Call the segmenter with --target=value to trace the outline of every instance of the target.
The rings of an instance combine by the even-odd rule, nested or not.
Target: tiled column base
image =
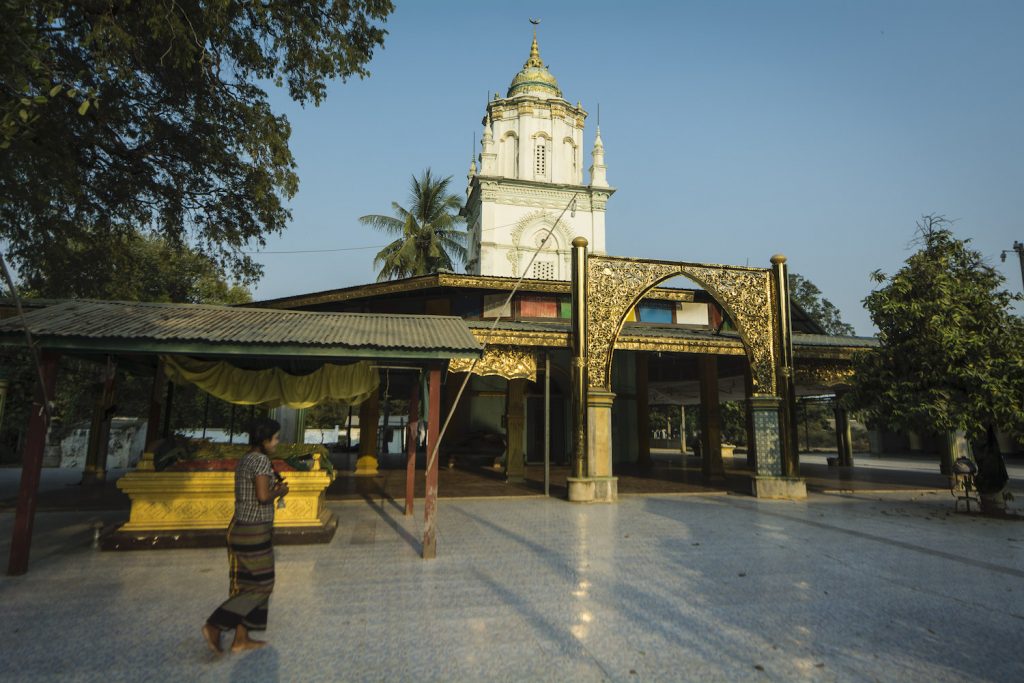
[[[755,476],[752,480],[752,494],[757,498],[796,500],[807,499],[805,480],[801,478],[795,478],[764,476]]]
[[[568,477],[568,498],[570,502],[617,502],[617,477],[592,477],[578,478]]]

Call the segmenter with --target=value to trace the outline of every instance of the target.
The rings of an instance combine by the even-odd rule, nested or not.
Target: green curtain
[[[291,375],[278,368],[259,370],[247,370],[236,367],[225,361],[208,361],[185,357],[161,356],[167,377],[177,383],[191,383],[219,399],[239,405],[261,405],[272,408],[284,405],[293,408],[308,408],[328,399],[339,400],[351,404],[359,404],[376,391],[379,384],[379,374],[366,360],[347,365],[324,364],[321,368],[307,375]]]

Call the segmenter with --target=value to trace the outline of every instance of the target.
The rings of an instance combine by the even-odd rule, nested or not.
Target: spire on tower
[[[600,132],[600,128],[598,125],[592,154],[593,162],[590,168],[590,172],[591,180],[590,185],[594,187],[608,187],[606,175],[606,166],[604,162],[604,147]]]

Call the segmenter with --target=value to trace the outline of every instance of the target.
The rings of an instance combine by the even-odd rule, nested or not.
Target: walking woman
[[[274,516],[274,499],[289,493],[285,482],[274,484],[275,478],[270,459],[279,441],[280,423],[268,418],[257,418],[249,428],[249,443],[251,450],[239,461],[235,476],[235,512],[227,533],[230,568],[230,597],[214,611],[202,628],[203,637],[214,653],[222,653],[221,634],[233,628],[235,632],[230,651],[237,652],[263,647],[266,642],[250,639],[249,632],[266,630],[269,600],[275,581],[272,535]]]

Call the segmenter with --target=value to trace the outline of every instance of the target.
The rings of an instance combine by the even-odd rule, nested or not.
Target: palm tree
[[[441,179],[434,177],[428,167],[419,178],[412,176],[409,196],[411,208],[407,210],[396,202],[391,203],[396,216],[370,215],[360,217],[360,223],[400,237],[382,249],[374,258],[374,267],[381,266],[378,281],[435,273],[442,269],[454,270],[454,262],[464,262],[466,255],[466,233],[458,228],[463,219],[457,214],[462,202],[456,195],[448,193],[451,176]]]

